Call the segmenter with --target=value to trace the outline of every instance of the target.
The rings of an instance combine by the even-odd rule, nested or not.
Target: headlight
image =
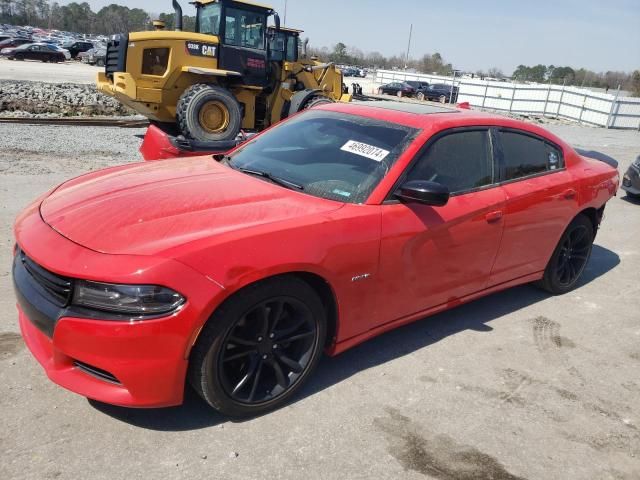
[[[72,303],[79,306],[97,310],[139,316],[154,316],[171,313],[184,304],[185,298],[177,292],[165,287],[150,285],[124,285],[101,283],[81,280],[75,282],[74,293]]]

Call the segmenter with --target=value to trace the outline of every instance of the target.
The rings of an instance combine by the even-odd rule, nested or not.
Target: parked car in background
[[[321,105],[285,120],[226,155],[186,158],[162,162],[123,165],[72,179],[42,196],[16,218],[13,273],[22,338],[53,382],[95,400],[134,408],[181,405],[188,382],[209,405],[230,416],[254,416],[284,405],[310,376],[324,351],[333,356],[386,331],[501,290],[532,282],[554,295],[570,292],[580,284],[606,205],[619,187],[619,173],[608,164],[579,155],[572,147],[539,126],[500,116],[422,104],[378,101]]]
[[[425,89],[429,87],[429,83],[424,81],[408,81],[404,82],[412,86],[417,91]]]
[[[95,48],[86,52],[87,56],[82,60],[91,65],[95,65],[101,67],[105,66],[107,51],[105,47],[101,47],[99,48]]]
[[[640,199],[640,154],[632,164],[625,174],[623,178],[622,188],[627,194],[629,196],[636,199]]]
[[[0,51],[10,48],[15,48],[27,44],[32,43],[32,40],[30,38],[22,37],[12,37],[7,39],[0,42]]]
[[[64,53],[46,44],[25,44],[10,51],[6,56],[10,60],[16,60],[20,61],[27,60],[34,60],[44,62],[64,62],[66,58]]]
[[[67,45],[69,46],[65,45],[65,47],[70,53],[72,58],[77,58],[78,54],[82,52],[85,52],[95,47],[94,46],[93,43],[85,41],[77,41]]]
[[[429,84],[427,88],[420,91],[416,96],[417,99],[424,100],[437,101],[441,103],[457,103],[459,87],[445,84]]]
[[[405,82],[393,82],[379,87],[377,91],[379,95],[385,94],[394,95],[400,97],[409,97],[415,95],[415,90],[412,86]]]
[[[43,46],[51,50],[61,52],[64,56],[66,61],[67,60],[71,60],[71,55],[69,51],[61,46],[46,42],[39,42],[37,45]]]

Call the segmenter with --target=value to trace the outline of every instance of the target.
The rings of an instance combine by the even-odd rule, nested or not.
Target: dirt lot
[[[30,200],[64,179],[97,168],[138,158],[139,131],[0,125],[0,415],[0,479],[252,478],[366,479],[431,478],[441,480],[590,479],[640,479],[640,325],[638,313],[640,257],[640,205],[623,197],[612,200],[581,288],[566,296],[554,298],[527,286],[501,293],[387,334],[333,359],[324,358],[317,374],[290,406],[261,418],[233,423],[209,410],[191,394],[183,407],[160,410],[129,410],[91,402],[51,384],[19,338],[10,275],[13,218]],[[603,152],[619,159],[624,170],[640,151],[640,133],[552,125],[551,129],[577,146]]]
[[[45,63],[34,61],[12,61],[2,58],[0,61],[0,80],[17,80],[38,81],[50,83],[71,83],[86,84],[95,83],[98,71],[104,71],[104,67],[98,67],[92,66],[75,61],[71,61],[58,64]]]

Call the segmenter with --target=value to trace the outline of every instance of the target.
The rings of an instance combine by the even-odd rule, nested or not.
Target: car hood
[[[41,203],[40,210],[42,219],[56,231],[73,242],[95,251],[113,254],[157,255],[168,249],[216,235],[222,235],[263,225],[341,209],[343,204],[302,194],[241,173],[219,164],[209,156],[140,164],[108,169],[83,176],[63,184]]]

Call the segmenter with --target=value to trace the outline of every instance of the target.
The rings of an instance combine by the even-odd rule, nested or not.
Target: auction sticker
[[[349,140],[341,149],[341,150],[374,160],[375,161],[380,162],[388,156],[390,152],[386,150],[364,143],[358,142],[353,140]]]

